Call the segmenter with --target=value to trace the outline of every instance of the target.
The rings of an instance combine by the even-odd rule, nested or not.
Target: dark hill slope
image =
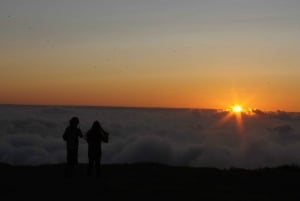
[[[300,200],[300,168],[288,166],[276,168],[268,168],[257,170],[250,170],[236,169],[224,170],[209,168],[200,168],[174,167],[156,164],[146,163],[145,164],[117,165],[103,165],[103,174],[101,178],[89,177],[85,176],[86,169],[86,165],[80,164],[75,175],[71,178],[64,178],[64,166],[60,164],[56,165],[30,166],[12,166],[4,164],[0,164],[0,189],[2,200],[56,200],[66,199],[68,200],[77,199],[100,198],[96,200],[204,200],[231,200],[248,201],[265,200]]]

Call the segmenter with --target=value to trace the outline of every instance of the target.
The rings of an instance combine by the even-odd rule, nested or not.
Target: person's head
[[[77,117],[72,117],[69,122],[71,127],[77,127],[79,123],[79,118]]]
[[[96,130],[101,129],[101,126],[99,121],[94,121],[93,125],[92,126],[92,130]]]

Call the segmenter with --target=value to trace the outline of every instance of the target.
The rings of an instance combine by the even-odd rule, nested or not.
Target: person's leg
[[[67,154],[66,161],[65,170],[64,174],[65,172],[65,177],[70,177],[71,175],[71,160],[72,162],[71,158],[71,154],[69,149],[67,149]]]
[[[93,158],[90,153],[88,159],[89,157],[89,160],[87,174],[89,176],[93,175],[92,174],[93,167],[94,163],[93,165],[94,161]]]
[[[97,156],[96,161],[96,165],[95,163],[96,167],[96,175],[97,177],[101,177],[101,156]]]
[[[78,145],[77,148],[74,148],[73,153],[73,158],[74,156],[73,161],[74,165],[77,165],[78,163]]]
[[[73,148],[68,148],[67,151],[67,158],[66,175],[67,177],[71,177],[73,174],[74,170],[77,160],[77,150]]]

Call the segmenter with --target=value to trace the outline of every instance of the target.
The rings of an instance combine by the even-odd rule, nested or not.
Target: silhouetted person
[[[66,176],[72,176],[73,170],[74,172],[74,168],[78,163],[78,151],[79,141],[79,137],[83,137],[82,133],[79,127],[78,128],[79,123],[79,119],[76,117],[72,117],[69,122],[69,126],[66,128],[64,133],[63,136],[64,141],[66,141],[67,155],[67,161],[66,172]]]
[[[101,146],[102,142],[108,143],[108,136],[109,134],[105,131],[103,129],[98,121],[95,121],[92,126],[90,130],[87,133],[86,138],[88,145],[88,156],[89,160],[88,169],[88,175],[92,175],[93,168],[95,165],[96,169],[96,173],[97,177],[100,177],[101,175],[101,159],[102,151]]]

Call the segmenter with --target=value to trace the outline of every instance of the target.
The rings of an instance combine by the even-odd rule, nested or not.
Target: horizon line
[[[67,105],[63,104],[29,104],[9,103],[0,103],[0,106],[9,106],[38,107],[77,107],[94,108],[98,107],[107,108],[113,108],[136,109],[163,109],[170,110],[174,109],[181,110],[224,110],[224,108],[215,108],[187,107],[175,107],[155,106],[136,106],[116,105],[94,105],[74,104]],[[296,113],[300,112],[300,111],[288,111],[279,109],[273,110],[263,110],[256,108],[253,110],[259,110],[265,112],[283,112]]]
[[[93,105],[75,104],[68,104],[70,105],[62,104],[27,104],[9,103],[0,103],[0,106],[17,106],[40,107],[92,107],[98,107],[115,108],[119,108],[144,109],[185,109],[194,109],[213,110],[223,110],[220,108],[209,108],[191,107],[175,107],[157,106],[135,106],[117,105]]]

